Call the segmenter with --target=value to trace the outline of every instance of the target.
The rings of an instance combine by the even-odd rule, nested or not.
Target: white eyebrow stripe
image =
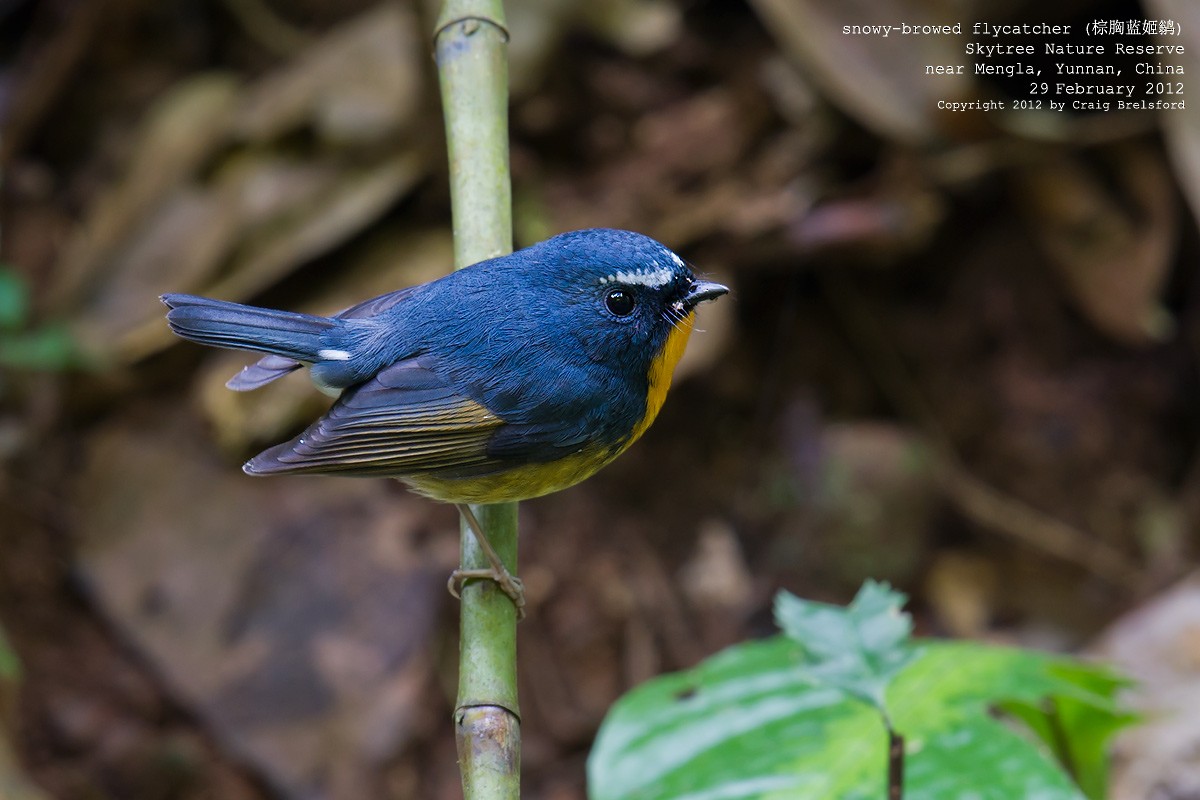
[[[640,285],[652,288],[658,288],[668,284],[674,279],[674,272],[666,267],[652,270],[622,271],[611,274],[601,279],[600,284],[619,283],[630,285]]]

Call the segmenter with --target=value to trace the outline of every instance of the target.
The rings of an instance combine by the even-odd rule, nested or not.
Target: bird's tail
[[[310,363],[322,359],[322,351],[327,347],[325,335],[340,324],[338,320],[305,314],[267,309],[183,294],[167,294],[160,298],[170,310],[166,318],[172,331],[183,338],[202,344],[223,348],[252,350]]]

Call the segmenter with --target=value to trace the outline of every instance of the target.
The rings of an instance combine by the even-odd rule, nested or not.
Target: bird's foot
[[[494,581],[503,593],[511,599],[516,608],[518,621],[524,619],[526,603],[523,582],[500,564],[498,569],[494,567],[479,569],[457,569],[452,572],[447,584],[448,591],[456,598],[460,598],[463,584],[469,579],[485,579]]]
[[[467,579],[488,579],[494,581],[505,595],[511,599],[516,609],[518,622],[524,618],[526,603],[523,582],[507,569],[487,538],[478,520],[470,506],[465,504],[455,504],[474,535],[489,563],[490,568],[470,569],[459,568],[452,573],[448,582],[448,589],[453,596],[460,599],[462,586]]]

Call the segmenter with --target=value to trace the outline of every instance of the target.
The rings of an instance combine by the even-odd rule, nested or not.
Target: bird
[[[528,500],[575,485],[615,459],[648,430],[662,406],[693,327],[697,305],[729,293],[727,286],[698,278],[688,262],[652,238],[627,230],[597,228],[567,232],[512,253],[482,261],[437,279],[369,299],[329,317],[263,308],[186,294],[162,294],[170,331],[194,343],[266,354],[227,382],[229,389],[249,392],[305,366],[316,387],[337,397],[330,409],[294,438],[255,455],[242,467],[249,475],[322,474],[397,478],[416,493],[457,506],[489,559],[490,570],[457,570],[450,582],[482,577],[496,581],[523,613],[523,590],[495,553],[469,505]]]

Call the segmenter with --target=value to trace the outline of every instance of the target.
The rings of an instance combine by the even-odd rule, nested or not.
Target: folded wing
[[[269,449],[249,461],[244,468],[249,474],[330,473],[349,475],[398,476],[432,472],[487,472],[489,467],[488,441],[505,423],[481,405],[456,393],[438,374],[410,359],[391,365],[366,382],[346,390],[329,411],[295,439]]]

